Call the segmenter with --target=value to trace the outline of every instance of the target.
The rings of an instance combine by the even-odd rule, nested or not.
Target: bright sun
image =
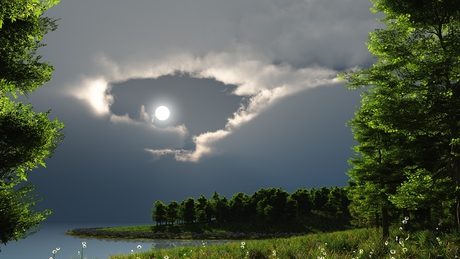
[[[169,109],[165,106],[159,106],[155,111],[155,115],[158,119],[163,121],[164,120],[168,119],[170,115],[170,113]]]

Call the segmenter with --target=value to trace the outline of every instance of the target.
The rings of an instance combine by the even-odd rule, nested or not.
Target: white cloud
[[[110,113],[110,107],[114,99],[110,92],[110,82],[123,82],[131,79],[148,78],[155,78],[176,73],[187,73],[194,77],[201,78],[212,78],[227,84],[238,85],[233,94],[247,97],[247,104],[242,104],[228,121],[224,129],[205,133],[191,137],[195,145],[195,150],[173,149],[163,149],[159,150],[151,149],[145,149],[156,156],[171,154],[175,155],[176,160],[187,162],[198,162],[203,156],[213,154],[218,151],[213,147],[213,143],[226,137],[242,125],[250,121],[267,108],[282,98],[313,87],[336,82],[335,77],[337,72],[332,70],[318,67],[304,68],[297,69],[285,64],[274,65],[267,62],[251,58],[250,53],[227,53],[211,53],[202,57],[194,57],[189,54],[179,55],[161,60],[156,60],[146,63],[131,63],[117,64],[105,57],[100,58],[100,65],[104,66],[101,70],[104,74],[98,75],[93,79],[89,78],[82,81],[81,86],[72,89],[71,94],[78,98],[86,101],[92,108],[95,114],[108,115],[112,123],[125,123],[135,125],[148,125],[156,130],[176,132],[186,137],[188,131],[185,125],[163,128],[155,127],[151,122],[152,116],[146,112],[144,106],[140,108],[140,120],[131,119],[128,115],[121,116]]]
[[[109,120],[113,123],[122,123],[129,124],[140,125],[141,123],[134,120],[129,117],[128,114],[126,114],[122,116],[117,115],[113,114],[111,114]]]
[[[110,88],[108,82],[102,77],[101,77],[91,79],[87,78],[83,79],[79,86],[79,87],[71,89],[71,94],[78,99],[86,101],[93,110],[96,115],[106,115],[110,113],[110,106],[114,100],[113,96],[107,94],[107,92]]]
[[[202,157],[206,155],[214,154],[219,151],[212,147],[213,142],[217,141],[232,133],[227,130],[219,130],[214,132],[208,132],[192,137],[196,145],[195,150],[173,149],[160,149],[156,150],[152,149],[144,149],[148,152],[152,154],[156,158],[165,155],[174,154],[176,160],[184,162],[198,162]]]
[[[60,30],[50,54],[59,53],[59,57],[74,61],[62,76],[65,80],[81,73],[86,76],[71,87],[68,93],[88,104],[95,114],[108,119],[113,123],[122,123],[137,126],[142,125],[150,127],[155,131],[180,132],[181,136],[188,136],[187,125],[165,128],[155,127],[151,121],[153,117],[141,107],[139,120],[110,113],[110,106],[114,101],[110,84],[126,81],[131,79],[156,78],[178,72],[187,73],[198,78],[212,78],[227,84],[238,85],[233,94],[244,97],[246,101],[235,111],[212,141],[208,132],[190,138],[196,145],[196,150],[171,149],[157,154],[174,154],[177,159],[183,161],[198,161],[203,155],[216,152],[212,144],[230,134],[244,124],[249,122],[270,106],[287,96],[321,85],[335,83],[336,70],[366,64],[373,60],[364,43],[368,36],[367,32],[379,26],[374,14],[367,10],[373,5],[367,0],[300,0],[290,1],[268,0],[248,0],[221,2],[210,0],[198,0],[193,2],[159,1],[145,1],[133,5],[128,1],[94,3],[96,8],[88,9],[75,0],[62,3],[70,11],[62,16],[62,27],[68,29]],[[85,20],[75,13],[85,13]],[[81,39],[80,44],[75,44],[75,39]],[[86,28],[79,31],[73,28]]]
[[[146,106],[142,105],[139,114],[140,112],[140,118],[145,122],[146,122],[152,121],[153,123],[153,116],[152,116],[148,113],[146,112],[145,107]]]

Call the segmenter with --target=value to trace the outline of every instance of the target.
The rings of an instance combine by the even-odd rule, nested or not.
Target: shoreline
[[[257,233],[253,232],[249,233],[238,232],[240,233],[230,232],[202,233],[191,232],[187,233],[176,233],[156,231],[157,232],[143,232],[121,231],[110,231],[109,228],[99,227],[94,228],[78,228],[66,231],[67,236],[68,235],[80,237],[106,238],[127,239],[164,239],[205,240],[237,240],[260,239],[283,238],[298,236],[304,236],[310,234],[305,232],[299,233]]]

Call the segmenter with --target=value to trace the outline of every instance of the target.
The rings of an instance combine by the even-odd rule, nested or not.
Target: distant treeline
[[[230,200],[215,191],[209,200],[202,194],[196,199],[190,197],[180,203],[176,201],[171,201],[168,205],[159,200],[155,202],[152,209],[152,219],[158,225],[179,223],[208,222],[213,221],[230,223],[235,222],[257,222],[273,223],[290,220],[303,219],[307,218],[313,211],[327,217],[337,219],[344,223],[348,223],[351,219],[348,207],[350,201],[347,196],[345,187],[323,187],[319,189],[312,188],[310,189],[303,188],[297,190],[290,194],[286,191],[279,188],[275,188],[261,189],[250,195],[240,192],[233,195]]]

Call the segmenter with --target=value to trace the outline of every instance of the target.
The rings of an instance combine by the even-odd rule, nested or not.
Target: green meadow
[[[323,233],[319,233],[287,238],[276,238],[261,240],[240,240],[227,244],[207,246],[204,240],[201,247],[188,246],[171,249],[165,249],[142,251],[142,248],[133,250],[131,254],[112,255],[108,259],[136,258],[143,259],[204,258],[303,258],[315,258],[319,259],[334,258],[416,258],[424,259],[429,258],[459,258],[460,236],[458,232],[421,230],[413,233],[407,233],[395,227],[391,229],[389,239],[383,240],[377,229],[365,228]],[[136,228],[142,230],[141,226]]]

